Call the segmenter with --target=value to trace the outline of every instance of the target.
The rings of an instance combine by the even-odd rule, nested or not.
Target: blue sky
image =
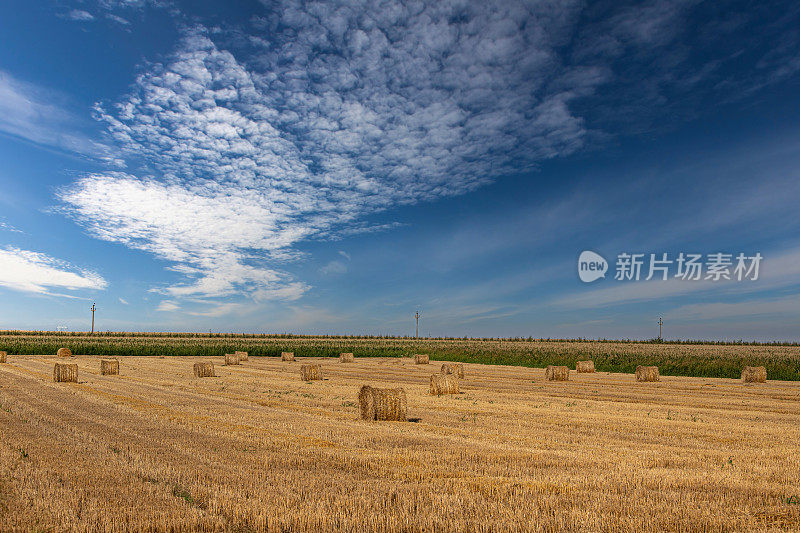
[[[91,302],[98,302],[98,329],[378,334],[413,334],[413,313],[419,308],[424,335],[653,338],[661,316],[666,338],[800,340],[800,179],[800,6],[790,2],[391,2],[187,2],[156,0],[10,1],[0,7],[0,329],[87,329]],[[701,255],[707,269],[710,254],[731,254],[730,280],[676,278],[676,260],[680,253]],[[621,253],[645,255],[672,259],[667,279],[616,280],[616,263]],[[586,284],[578,276],[578,257],[584,249],[600,254],[608,263],[606,277]],[[738,255],[762,255],[757,278],[738,280],[732,272]]]

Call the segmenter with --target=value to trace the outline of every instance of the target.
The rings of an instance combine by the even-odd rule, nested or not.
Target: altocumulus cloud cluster
[[[127,156],[129,171],[87,175],[58,193],[68,212],[94,236],[148,252],[173,263],[173,269],[186,275],[184,282],[159,289],[171,297],[204,298],[244,293],[257,300],[300,297],[309,287],[281,269],[281,262],[298,257],[297,244],[304,240],[334,238],[363,228],[363,216],[392,207],[468,192],[504,173],[532,168],[539,160],[573,152],[582,146],[587,132],[582,120],[569,111],[570,100],[589,94],[604,78],[595,70],[564,67],[554,51],[567,37],[578,7],[568,2],[533,4],[525,2],[438,2],[429,4],[348,1],[275,5],[248,30],[192,27],[167,61],[148,65],[125,100],[96,108],[113,141]]]

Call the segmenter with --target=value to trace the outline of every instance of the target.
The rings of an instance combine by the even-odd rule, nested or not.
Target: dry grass
[[[215,377],[214,363],[210,362],[195,362],[193,367],[194,371],[194,376],[199,378],[208,377]]]
[[[456,375],[460,379],[464,379],[464,365],[460,363],[444,363],[441,367],[441,374],[451,374]]]
[[[569,368],[565,366],[561,366],[547,365],[545,372],[545,379],[549,381],[569,381]]]
[[[62,347],[57,350],[57,356],[60,357],[70,357],[73,355],[70,349],[68,348]]]
[[[224,364],[225,366],[234,365],[239,365],[240,363],[240,359],[238,354],[236,353],[232,354],[228,354],[226,353],[224,357]]]
[[[340,353],[339,359],[341,363],[350,363],[354,362],[354,354],[352,353]]]
[[[116,359],[101,359],[101,375],[119,375],[119,361]]]
[[[239,361],[248,361],[248,352],[246,351],[235,351],[235,355],[239,356]]]
[[[297,368],[273,358],[256,358],[243,367],[217,367],[219,377],[196,379],[187,370],[200,357],[125,357],[123,374],[113,380],[97,375],[97,357],[76,356],[81,383],[52,383],[54,356],[14,355],[0,370],[0,531],[343,531],[350,532],[681,531],[797,531],[800,525],[800,407],[800,385],[772,379],[758,386],[741,386],[741,379],[662,377],[661,382],[644,388],[629,374],[573,374],[567,383],[545,383],[544,369],[465,364],[470,384],[459,396],[429,396],[430,369],[417,367],[408,359],[362,358],[343,366],[334,358],[308,360],[321,365],[327,379],[309,384],[297,380]],[[356,395],[364,382],[378,388],[403,388],[407,396],[407,417],[418,422],[362,422]]]
[[[594,362],[590,360],[584,361],[578,361],[576,365],[576,372],[581,373],[595,373],[595,367]]]
[[[641,366],[641,365],[636,368],[636,381],[643,382],[656,382],[660,381],[660,379],[658,367],[654,366]]]
[[[429,390],[431,395],[435,395],[440,396],[446,394],[459,394],[459,382],[458,377],[452,374],[432,374],[430,377],[430,386]]]
[[[300,370],[301,380],[306,381],[322,380],[322,372],[320,364],[301,364]]]
[[[429,355],[425,354],[415,354],[413,355],[415,364],[429,364]]]
[[[281,361],[286,361],[293,362],[295,361],[294,354],[293,352],[282,352],[281,355]]]
[[[78,382],[78,365],[73,363],[54,363],[53,380],[55,382]]]
[[[743,382],[753,382],[762,383],[766,382],[767,378],[767,373],[766,368],[762,366],[756,367],[747,366],[743,369],[741,378]]]

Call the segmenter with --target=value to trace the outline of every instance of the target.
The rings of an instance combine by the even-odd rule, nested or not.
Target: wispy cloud
[[[81,22],[86,22],[95,20],[95,16],[86,10],[74,9],[65,14],[64,17],[70,20]]]
[[[796,295],[788,296],[750,299],[733,302],[698,303],[681,306],[671,310],[664,314],[665,318],[676,320],[708,320],[717,321],[724,319],[737,317],[742,318],[761,319],[768,316],[773,316],[783,319],[800,317],[800,303]]]
[[[0,134],[5,134],[24,139],[37,144],[114,163],[108,155],[108,148],[80,132],[78,126],[82,121],[77,116],[67,111],[57,103],[65,100],[62,96],[53,91],[20,80],[0,70]]]
[[[177,302],[169,300],[165,300],[160,302],[155,311],[166,312],[171,312],[179,310],[181,306]]]
[[[0,220],[0,230],[15,233],[23,233],[23,232],[12,225],[4,222]]]
[[[107,13],[106,18],[115,22],[123,26],[128,26],[130,25],[130,21],[124,18],[117,15],[112,14],[108,14]]]
[[[27,292],[60,296],[51,292],[52,289],[60,289],[77,290],[84,289],[101,290],[106,288],[108,284],[100,275],[92,271],[78,268],[65,262],[40,253],[9,247],[0,250],[0,286]]]
[[[332,275],[338,275],[346,273],[348,269],[346,264],[343,261],[333,260],[328,263],[319,269],[320,273],[327,276]]]

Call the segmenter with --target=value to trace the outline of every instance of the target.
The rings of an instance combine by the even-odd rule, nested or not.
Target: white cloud
[[[339,250],[338,252],[341,256],[345,258],[349,261],[351,260],[351,255],[345,251]]]
[[[256,190],[214,187],[210,182],[191,190],[178,185],[170,185],[152,180],[140,180],[120,173],[107,176],[94,175],[83,178],[74,186],[60,192],[61,199],[71,205],[76,218],[88,220],[87,227],[93,235],[104,240],[121,242],[132,248],[143,250],[178,264],[173,270],[183,273],[194,282],[163,288],[162,292],[175,297],[203,296],[218,297],[244,292],[256,299],[297,299],[306,289],[305,284],[292,280],[288,274],[263,265],[273,258],[282,260],[282,250],[307,234],[303,229],[292,225],[285,206],[269,194]]]
[[[122,17],[112,14],[107,14],[106,17],[107,18],[119,24],[124,26],[128,26],[130,25],[130,21]]]
[[[180,305],[177,302],[169,300],[164,300],[157,306],[156,311],[165,312],[172,312],[180,309]]]
[[[129,305],[129,302],[126,300],[120,297],[119,299],[118,297],[119,302],[124,305]]]
[[[64,17],[74,21],[85,22],[94,20],[95,18],[92,14],[84,10],[75,9],[68,12]]]
[[[320,273],[324,275],[333,275],[342,274],[346,273],[348,269],[346,264],[340,261],[335,260],[328,263],[319,269]]]
[[[15,233],[23,233],[23,232],[12,225],[4,222],[0,221],[0,230],[7,231]]]
[[[362,217],[390,207],[461,194],[488,182],[502,173],[533,168],[539,160],[573,152],[583,144],[585,132],[581,119],[570,113],[569,103],[577,94],[563,84],[553,91],[546,86],[558,69],[554,49],[575,5],[529,8],[520,3],[462,6],[436,4],[418,9],[398,5],[389,10],[370,4],[312,4],[303,9],[291,1],[273,11],[284,29],[246,36],[250,45],[222,47],[228,41],[242,43],[235,33],[214,32],[215,43],[201,27],[190,31],[175,54],[166,63],[153,65],[138,78],[132,95],[118,105],[96,109],[123,152],[143,160],[159,179],[114,173],[86,176],[58,194],[70,213],[96,237],[142,250],[174,263],[173,270],[186,274],[189,282],[160,289],[173,297],[215,297],[243,293],[255,298],[298,298],[308,287],[274,266],[282,259],[298,256],[297,243],[311,239],[333,239],[397,227],[396,223],[368,226]],[[595,82],[581,81],[582,93],[589,91]]]
[[[9,247],[0,250],[0,285],[11,289],[42,294],[52,294],[50,289],[58,289],[79,290],[84,289],[101,290],[107,288],[107,282],[96,272],[80,269],[44,254]]]
[[[79,131],[78,126],[82,121],[58,104],[64,98],[57,93],[17,79],[6,72],[0,71],[0,134],[5,134],[24,139],[31,142],[68,152],[72,152],[114,163],[108,156],[108,148],[102,144],[94,141]]]

